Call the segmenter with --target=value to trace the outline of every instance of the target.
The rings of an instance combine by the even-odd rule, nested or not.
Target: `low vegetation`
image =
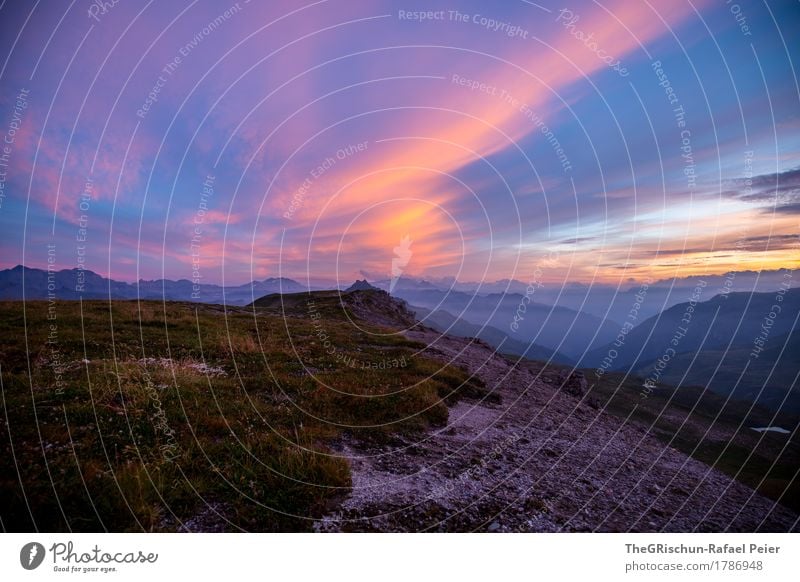
[[[394,433],[418,431],[447,422],[447,401],[482,390],[480,384],[460,369],[442,366],[416,353],[421,347],[388,328],[361,321],[354,325],[336,297],[322,294],[310,308],[305,293],[290,314],[279,306],[239,308],[184,303],[119,301],[0,303],[0,361],[2,365],[2,415],[0,419],[0,519],[8,531],[178,531],[182,529],[239,531],[303,531],[312,529],[313,520],[348,492],[351,484],[348,462],[332,453],[331,445],[347,434],[363,439],[387,439]]]
[[[731,399],[697,386],[674,387],[662,384],[649,391],[644,390],[642,378],[620,373],[608,373],[597,379],[593,370],[586,370],[588,389],[584,397],[587,402],[654,435],[665,444],[723,472],[796,511],[800,511],[800,483],[797,478],[800,465],[800,446],[787,434],[754,432],[753,427],[781,426],[791,430],[796,426],[797,419],[794,413],[775,413],[752,403]],[[545,370],[539,361],[524,364],[544,376],[556,373],[557,366],[548,366]]]

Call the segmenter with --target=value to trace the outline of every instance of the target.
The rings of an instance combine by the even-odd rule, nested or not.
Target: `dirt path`
[[[536,378],[531,370],[516,367],[485,344],[424,331],[409,331],[406,336],[430,345],[425,355],[460,365],[481,378],[501,402],[463,400],[451,407],[448,426],[413,440],[406,437],[377,448],[353,441],[341,442],[339,453],[351,459],[354,489],[340,507],[316,524],[317,531],[721,531],[797,531],[797,515],[739,483],[651,437],[644,430],[605,413],[561,390],[561,377]]]

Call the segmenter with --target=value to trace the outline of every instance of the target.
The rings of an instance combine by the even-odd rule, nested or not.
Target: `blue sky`
[[[575,2],[566,4],[518,2],[269,2],[118,3],[102,11],[92,2],[5,2],[0,9],[0,43],[7,58],[0,72],[0,131],[9,139],[0,210],[3,267],[47,265],[47,244],[56,244],[58,268],[84,267],[118,279],[202,277],[203,281],[235,283],[277,275],[323,280],[389,277],[395,247],[406,234],[413,242],[406,274],[424,277],[455,276],[462,280],[526,279],[544,255],[556,251],[560,259],[545,276],[553,280],[606,282],[752,269],[796,268],[800,206],[800,97],[795,66],[800,60],[800,5],[796,2]],[[214,187],[203,195],[209,175]]]

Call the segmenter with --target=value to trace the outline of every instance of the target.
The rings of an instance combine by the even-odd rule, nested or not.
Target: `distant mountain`
[[[515,293],[493,293],[486,296],[457,291],[444,291],[430,288],[414,290],[396,287],[394,294],[411,304],[434,311],[443,310],[460,319],[479,326],[487,325],[496,328],[514,339],[527,344],[533,343],[561,353],[575,360],[581,358],[586,351],[611,341],[618,332],[620,324],[584,312],[562,307],[553,307],[536,303],[529,296]]]
[[[676,352],[695,352],[699,350],[725,349],[729,346],[752,347],[754,341],[762,332],[762,327],[776,302],[776,292],[764,293],[731,293],[727,295],[717,295],[706,301],[692,305],[688,302],[676,305],[644,321],[624,335],[624,343],[620,345],[612,343],[592,351],[582,359],[583,366],[598,366],[612,348],[617,354],[612,364],[615,369],[628,369],[632,365],[657,359],[670,349]],[[768,337],[773,338],[791,332],[796,324],[796,316],[800,308],[800,289],[790,289],[782,295],[780,315],[770,320]]]
[[[513,339],[509,335],[494,327],[477,325],[456,317],[446,311],[441,310],[433,311],[420,307],[410,306],[410,310],[414,311],[418,320],[439,332],[460,337],[476,337],[486,342],[497,349],[502,354],[524,357],[533,360],[547,361],[567,365],[573,365],[574,361],[563,354],[542,346]]]
[[[706,302],[679,304],[645,321],[625,334],[622,342],[610,343],[588,353],[580,362],[580,366],[631,372],[635,375],[675,386],[704,386],[719,394],[730,395],[735,399],[758,403],[773,410],[800,414],[800,390],[797,385],[797,376],[800,371],[800,331],[797,327],[800,310],[800,289],[790,289],[778,297],[778,293],[734,293],[716,296]]]
[[[690,297],[695,286],[701,281],[706,284],[705,295],[709,297],[734,292],[770,292],[777,289],[786,281],[784,269],[759,272],[748,271],[734,272],[723,275],[706,275],[660,280],[644,285],[637,283],[631,283],[622,286],[619,290],[614,286],[571,283],[564,286],[539,290],[538,300],[543,303],[560,305],[618,321],[624,321],[635,303],[638,314],[638,323],[678,304],[686,302]]]
[[[236,286],[222,286],[210,284],[195,285],[190,279],[141,281],[134,283],[121,282],[103,277],[91,271],[74,269],[55,271],[50,282],[46,270],[18,266],[0,271],[0,299],[13,300],[26,299],[30,300],[47,299],[51,291],[57,300],[98,299],[153,299],[237,305],[246,305],[254,299],[269,293],[288,293],[305,291],[306,287],[293,280],[285,278],[271,278]]]
[[[614,321],[625,321],[634,303],[637,303],[638,323],[677,304],[685,302],[700,279],[706,282],[709,296],[727,292],[768,292],[778,288],[780,284],[786,281],[785,270],[741,271],[724,274],[673,278],[649,282],[642,297],[638,298],[643,284],[630,280],[618,286],[601,283],[586,284],[577,282],[549,283],[536,287],[533,297],[536,303],[567,308]],[[516,279],[476,282],[458,282],[451,278],[436,278],[420,279],[404,276],[399,279],[394,290],[395,295],[409,294],[417,291],[434,290],[449,292],[461,292],[483,296],[499,293],[524,295],[528,290],[528,283]],[[378,280],[373,284],[388,291],[390,280]]]
[[[449,286],[443,286],[438,284],[434,284],[424,279],[418,279],[411,277],[402,276],[394,281],[394,286],[392,286],[392,279],[381,279],[373,281],[373,285],[388,292],[390,288],[394,291],[400,290],[411,290],[411,291],[423,289],[448,290]]]

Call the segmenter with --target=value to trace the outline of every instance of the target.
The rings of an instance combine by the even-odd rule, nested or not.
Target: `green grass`
[[[124,301],[58,302],[49,321],[47,302],[0,302],[0,353],[3,413],[0,417],[0,519],[8,531],[174,531],[186,520],[210,520],[230,531],[306,531],[317,517],[341,500],[351,485],[348,462],[331,454],[331,444],[345,434],[380,440],[396,433],[416,432],[447,421],[446,400],[482,394],[482,385],[463,371],[414,355],[420,346],[389,330],[360,322],[361,331],[350,325],[336,298],[322,296],[317,302],[320,319],[312,320],[300,304],[286,317],[277,308],[227,308],[199,304]],[[49,324],[55,325],[54,342],[48,344]],[[400,361],[403,367],[379,368]],[[321,341],[321,328],[329,345]]]
[[[591,388],[586,398],[593,398],[608,412],[650,430],[656,437],[673,447],[721,471],[758,490],[762,494],[800,512],[800,484],[794,475],[800,466],[800,445],[793,441],[787,442],[787,435],[770,433],[762,434],[752,431],[750,427],[776,425],[791,429],[795,426],[796,418],[793,414],[780,415],[773,422],[773,413],[759,406],[751,407],[750,403],[732,400],[725,404],[725,397],[701,388],[688,386],[679,388],[661,384],[645,398],[641,396],[643,382],[641,378],[610,372],[597,379],[592,370],[585,370]],[[733,442],[714,440],[714,431],[725,430],[733,433],[742,425]]]

